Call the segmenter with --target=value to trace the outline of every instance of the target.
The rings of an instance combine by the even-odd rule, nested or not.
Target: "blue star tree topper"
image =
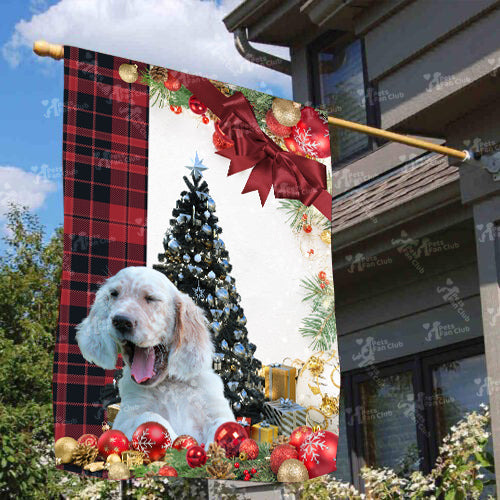
[[[192,158],[193,164],[193,165],[188,166],[184,167],[190,169],[193,176],[195,180],[197,180],[202,177],[202,172],[208,168],[203,164],[203,160],[200,160],[198,156],[197,152],[196,152],[194,161]]]

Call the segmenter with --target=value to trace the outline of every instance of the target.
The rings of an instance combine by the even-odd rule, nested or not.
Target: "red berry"
[[[323,283],[321,283],[320,286],[321,289],[324,289],[325,288],[325,284]]]
[[[252,474],[255,474],[257,472],[255,468],[252,468],[251,471]]]
[[[208,117],[204,115],[202,118],[202,122],[205,124],[208,124],[209,122],[210,121]]]
[[[302,217],[303,220],[307,220],[308,217],[306,213],[304,213]]]
[[[248,475],[244,477],[244,481],[249,481],[250,479],[250,475],[249,477]]]
[[[325,284],[328,285],[330,284],[329,280],[325,280]]]
[[[182,108],[183,107],[179,106],[170,105],[170,110],[176,114],[178,114],[182,113]]]
[[[306,233],[310,233],[312,230],[312,226],[309,224],[305,224],[303,227],[303,229]]]
[[[235,468],[239,468],[240,465],[237,461],[234,465]]]
[[[318,275],[318,277],[321,281],[325,281],[326,279],[326,272],[324,271],[320,271]]]
[[[247,475],[249,475],[249,471],[248,470],[244,470],[244,474]]]

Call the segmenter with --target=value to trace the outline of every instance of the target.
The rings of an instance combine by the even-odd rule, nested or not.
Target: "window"
[[[335,32],[321,38],[310,47],[310,52],[313,77],[313,98],[316,105],[324,107],[329,110],[329,114],[344,119],[362,124],[375,125],[377,113],[372,91],[368,90],[367,86],[363,44],[361,40],[350,40]],[[374,139],[369,136],[337,127],[330,127],[330,135],[333,163],[337,163],[352,159],[373,148],[376,143]]]
[[[422,353],[402,359],[343,374],[341,403],[339,419],[340,427],[340,437],[336,476],[339,480],[352,482],[356,487],[360,488],[359,471],[364,465],[393,468],[398,474],[409,475],[412,471],[420,469],[425,473],[429,472],[435,462],[442,439],[457,422],[468,412],[478,408],[481,403],[489,404],[483,339],[476,339],[453,346]]]

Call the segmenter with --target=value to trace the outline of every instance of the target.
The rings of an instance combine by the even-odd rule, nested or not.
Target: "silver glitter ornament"
[[[181,248],[179,243],[175,239],[171,239],[168,244],[168,248],[172,251],[174,252],[178,252],[180,249]]]

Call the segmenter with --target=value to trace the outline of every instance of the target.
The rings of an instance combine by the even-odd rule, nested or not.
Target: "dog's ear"
[[[203,370],[211,367],[214,348],[210,338],[210,334],[207,328],[206,319],[202,309],[195,304],[190,297],[182,293],[178,293],[175,299],[176,313],[176,320],[173,343],[168,365],[169,375],[182,380],[186,380]]]
[[[109,333],[110,328],[109,311],[107,305],[108,295],[102,287],[97,293],[89,314],[76,328],[77,332],[76,338],[83,356],[87,361],[92,362],[105,369],[114,369],[116,364],[118,351],[116,343],[111,337]]]

